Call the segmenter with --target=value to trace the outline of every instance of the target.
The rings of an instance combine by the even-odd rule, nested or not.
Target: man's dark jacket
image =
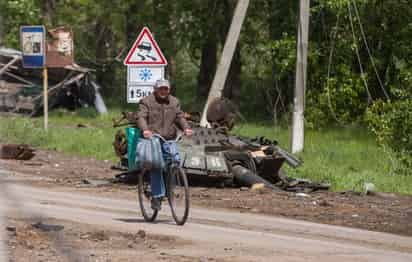
[[[184,114],[181,109],[179,101],[176,97],[169,95],[167,99],[160,99],[156,98],[154,94],[152,94],[144,98],[139,102],[139,110],[137,116],[137,127],[143,131],[148,130],[159,134],[166,139],[170,140],[176,138],[177,132],[177,128],[176,124],[183,129],[189,128],[187,121],[184,118]]]

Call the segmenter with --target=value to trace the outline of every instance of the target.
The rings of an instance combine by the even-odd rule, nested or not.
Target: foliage
[[[25,143],[36,147],[84,156],[94,157],[101,160],[111,160],[115,161],[116,157],[113,152],[112,145],[114,134],[114,130],[111,126],[111,118],[120,115],[118,111],[113,112],[107,116],[96,116],[94,110],[87,109],[72,113],[65,111],[58,111],[50,114],[50,121],[48,133],[43,130],[43,119],[41,118],[34,120],[20,117],[0,118],[0,143]],[[77,128],[78,123],[88,128]]]
[[[137,35],[143,26],[149,26],[169,62],[167,74],[172,81],[177,95],[182,98],[184,109],[201,111],[207,92],[200,92],[200,76],[206,79],[212,79],[220,59],[207,59],[221,54],[236,2],[235,0],[153,0],[141,1],[131,0],[119,1],[96,0],[0,0],[0,44],[19,49],[19,25],[44,24],[48,28],[66,25],[73,27],[76,60],[79,64],[96,69],[96,79],[102,86],[103,95],[109,103],[121,109],[133,110],[135,106],[126,104],[125,93],[126,73],[122,61]],[[412,5],[406,0],[312,0],[311,11],[305,119],[308,127],[323,128],[334,124],[347,125],[355,123],[362,124],[367,110],[371,106],[368,117],[380,141],[388,144],[397,152],[405,151],[403,143],[394,143],[387,137],[386,132],[406,132],[408,125],[401,127],[394,120],[407,121],[412,91]],[[299,1],[279,0],[253,0],[250,4],[238,45],[238,59],[232,63],[232,68],[240,68],[234,88],[241,91],[236,101],[243,115],[254,121],[273,119],[277,126],[285,119],[290,119],[295,81],[297,25],[298,19]],[[384,100],[386,113],[376,113],[382,104],[373,105],[374,101]],[[379,114],[383,114],[390,126],[386,127],[383,120],[379,122]]]
[[[401,164],[397,171],[403,174],[412,174],[411,170],[412,166],[412,100],[408,99],[389,103],[381,102],[377,103],[368,111],[367,118],[370,128],[377,137],[379,143],[383,145],[388,145],[397,153],[397,157]]]
[[[41,11],[38,4],[35,0],[16,0],[10,1],[0,0],[0,24],[0,33],[2,32],[5,33],[3,37],[0,35],[0,45],[5,43],[10,47],[19,49],[19,31],[21,25],[29,25],[41,23],[39,18]]]

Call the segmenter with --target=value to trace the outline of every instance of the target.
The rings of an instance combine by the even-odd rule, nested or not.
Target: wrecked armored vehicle
[[[208,120],[212,127],[201,127],[198,123],[199,117],[193,114],[184,114],[192,127],[194,134],[190,137],[184,137],[178,144],[179,150],[181,154],[182,166],[188,175],[190,182],[194,183],[201,180],[202,184],[212,182],[222,186],[251,186],[255,184],[262,184],[276,191],[280,190],[309,192],[321,189],[328,189],[328,185],[313,183],[307,180],[290,178],[284,175],[282,166],[285,162],[294,169],[301,165],[301,161],[278,146],[277,141],[271,141],[262,137],[252,139],[230,135],[229,131],[233,125],[235,116],[230,109],[226,107],[224,100],[220,102],[212,103],[208,111]],[[122,168],[127,171],[128,161],[128,140],[127,133],[120,129],[116,134],[113,145],[117,155],[121,160],[118,168]],[[124,125],[134,125],[136,116],[132,113],[124,113],[122,119],[115,121],[114,126],[118,127]],[[127,172],[122,175],[123,180],[126,176]]]

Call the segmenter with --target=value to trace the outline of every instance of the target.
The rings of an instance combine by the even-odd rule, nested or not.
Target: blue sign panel
[[[27,68],[40,68],[44,67],[45,63],[45,30],[44,26],[22,26],[20,29],[20,34],[21,48],[23,55],[23,66]]]

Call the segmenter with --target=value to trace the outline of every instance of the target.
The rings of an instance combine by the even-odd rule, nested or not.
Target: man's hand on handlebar
[[[152,131],[150,130],[147,130],[143,131],[143,137],[147,139],[153,138],[151,137],[154,135]],[[184,130],[184,134],[185,136],[189,136],[189,137],[193,135],[193,130],[189,128],[188,128]]]
[[[193,135],[193,130],[189,128],[188,128],[184,130],[184,135],[189,137]]]

